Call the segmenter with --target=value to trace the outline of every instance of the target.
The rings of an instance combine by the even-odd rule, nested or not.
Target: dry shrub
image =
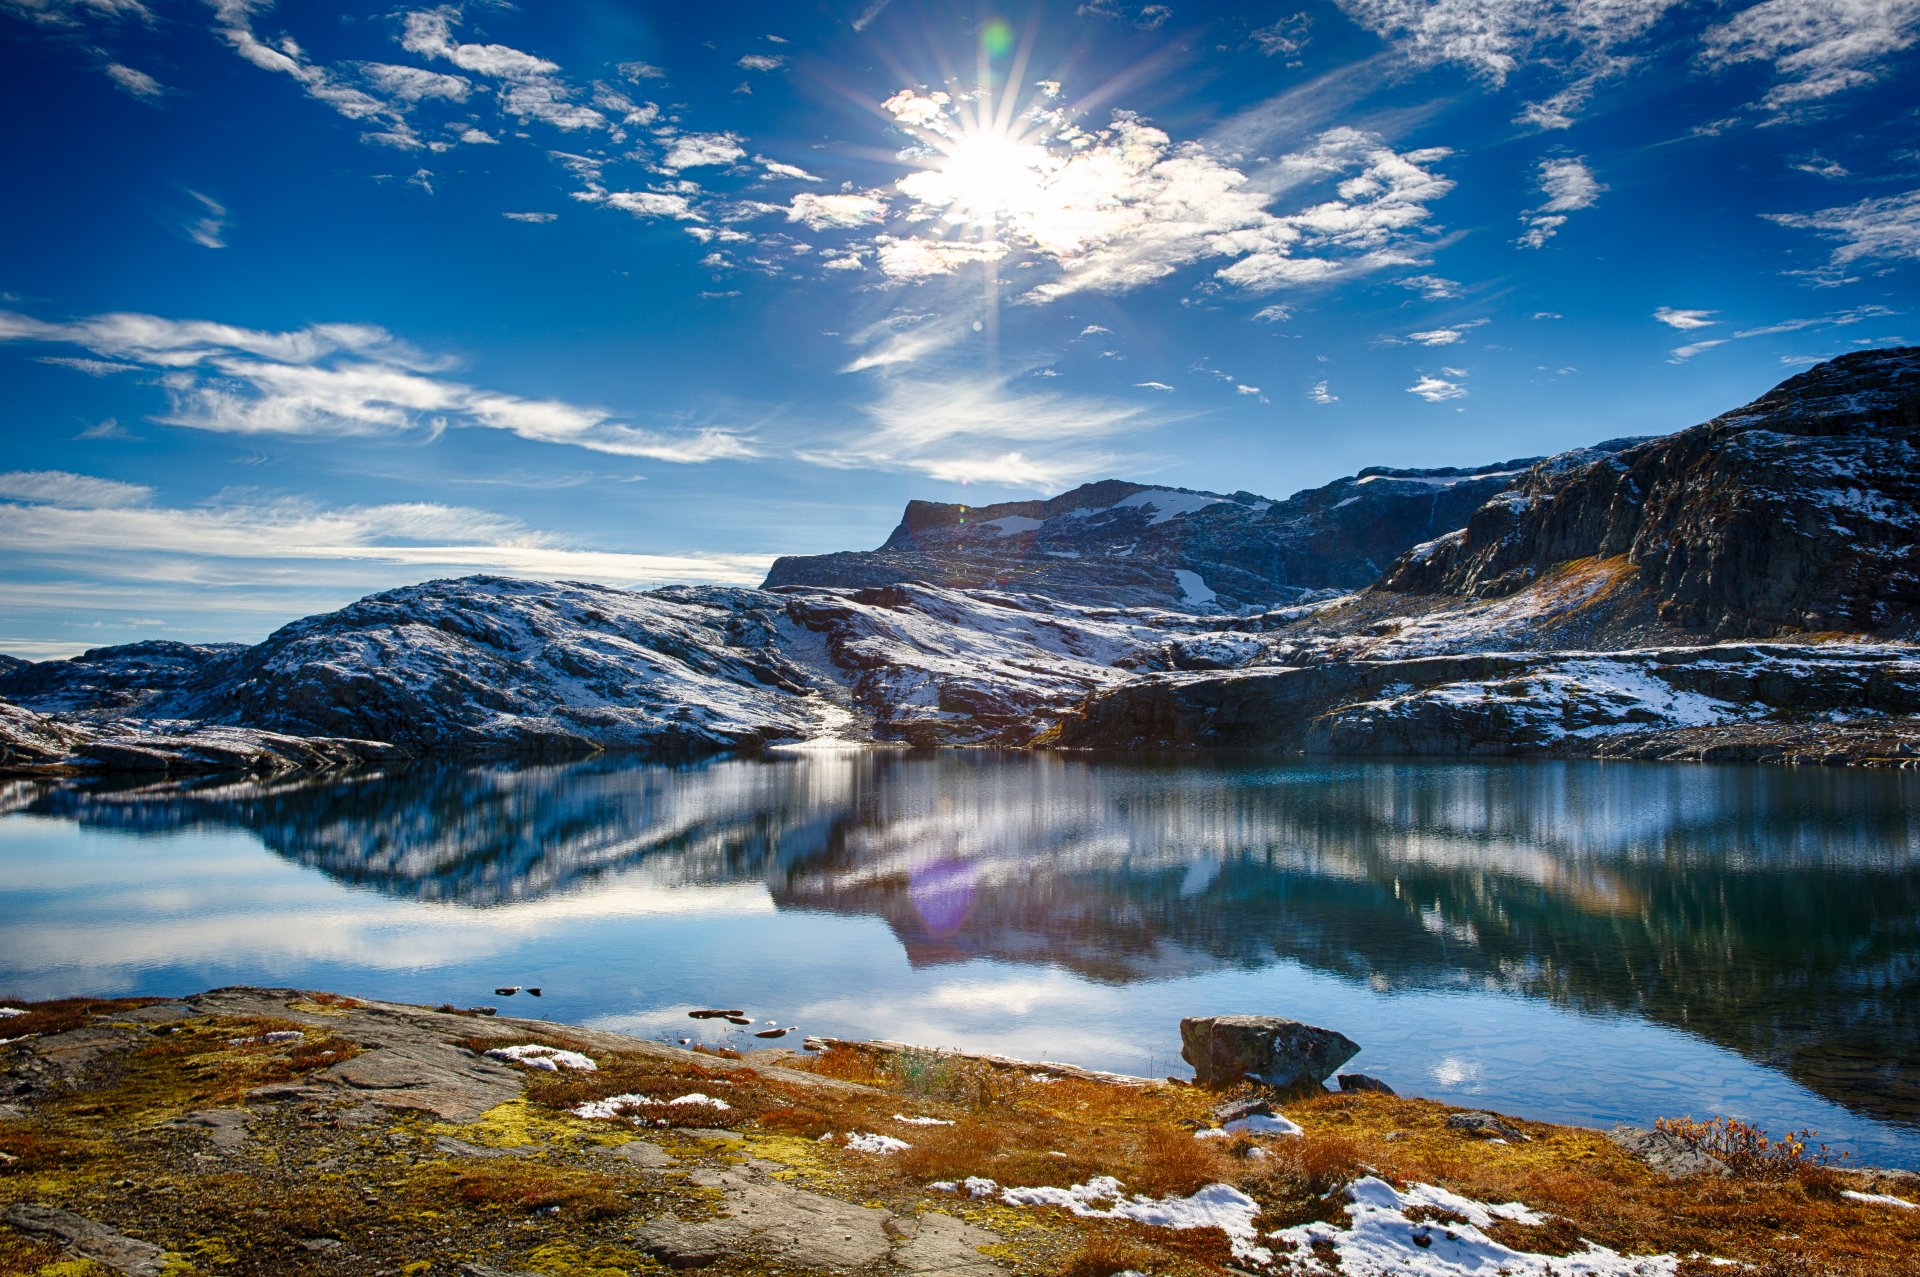
[[[619,1192],[617,1181],[605,1175],[559,1167],[531,1159],[516,1158],[457,1168],[450,1166],[438,1177],[429,1178],[429,1189],[443,1200],[451,1198],[477,1208],[525,1212],[557,1208],[562,1214],[583,1219],[603,1219],[627,1213],[629,1205]]]
[[[1360,1147],[1352,1140],[1340,1135],[1310,1132],[1275,1142],[1270,1151],[1270,1158],[1297,1180],[1303,1190],[1315,1196],[1323,1196],[1365,1174]]]
[[[834,1129],[834,1123],[826,1114],[814,1108],[797,1105],[780,1105],[768,1109],[759,1114],[758,1120],[761,1127],[772,1133],[794,1135],[815,1140]]]
[[[1087,1236],[1077,1251],[1069,1256],[1058,1271],[1059,1277],[1111,1277],[1116,1273],[1127,1271],[1149,1271],[1163,1264],[1164,1252],[1128,1237],[1101,1233]]]
[[[739,1060],[745,1058],[741,1052],[727,1048],[702,1044],[694,1044],[690,1049],[695,1053],[730,1060]]]
[[[37,1002],[12,1002],[0,997],[0,1004],[22,1010],[27,1014],[0,1019],[0,1037],[15,1039],[30,1036],[48,1036],[83,1027],[94,1017],[121,1012],[167,1001],[159,998],[94,999],[81,997]]]
[[[876,1069],[873,1057],[868,1053],[839,1045],[835,1045],[803,1062],[808,1071],[840,1080],[869,1085],[879,1084],[885,1080]]]
[[[1549,1217],[1538,1225],[1530,1226],[1506,1219],[1497,1219],[1482,1231],[1497,1242],[1518,1251],[1555,1256],[1566,1256],[1584,1251],[1588,1244],[1572,1221],[1557,1217]]]
[[[1208,1185],[1233,1178],[1228,1156],[1216,1141],[1196,1138],[1192,1132],[1183,1129],[1154,1128],[1142,1133],[1132,1151],[1133,1170],[1127,1186],[1134,1191],[1156,1197],[1189,1195]]]
[[[1826,1145],[1812,1143],[1818,1133],[1810,1129],[1790,1133],[1774,1141],[1761,1128],[1731,1117],[1718,1116],[1701,1123],[1691,1118],[1657,1118],[1655,1128],[1724,1163],[1737,1177],[1766,1180],[1792,1178],[1802,1167],[1824,1167],[1845,1159],[1847,1153],[1833,1154]]]

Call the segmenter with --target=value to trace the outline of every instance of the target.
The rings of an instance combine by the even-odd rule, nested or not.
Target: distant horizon
[[[812,10],[748,2],[717,12],[559,0],[543,5],[302,6],[262,0],[18,0],[0,4],[0,99],[23,127],[0,142],[18,194],[0,214],[0,372],[10,408],[0,489],[0,650],[33,660],[148,638],[241,642],[387,587],[477,572],[644,587],[687,581],[756,585],[776,556],[877,546],[911,499],[984,505],[1043,498],[1098,478],[1281,498],[1366,469],[1471,466],[1688,428],[1835,354],[1910,343],[1920,272],[1920,8],[1801,0],[1514,0],[1303,0],[1270,8],[1103,0],[950,7],[914,0],[849,0]]]

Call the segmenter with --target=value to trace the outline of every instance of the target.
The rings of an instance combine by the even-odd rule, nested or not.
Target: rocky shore
[[[426,1009],[288,989],[230,988],[179,999],[76,1000],[5,1008],[0,1069],[0,1271],[52,1276],[274,1273],[593,1277],[687,1269],[732,1273],[970,1274],[1483,1273],[1694,1274],[1738,1264],[1755,1273],[1897,1274],[1920,1246],[1914,1175],[1838,1169],[1803,1156],[1717,1163],[1652,1132],[1606,1135],[1400,1097],[1367,1078],[1338,1093],[1299,1083],[1273,1088],[1234,1075],[1279,1040],[1255,1033],[1256,1052],[1197,1044],[1207,1084],[1153,1081],[901,1046],[817,1041],[812,1051],[704,1052],[476,1008]],[[1280,1046],[1329,1070],[1354,1049],[1340,1034],[1288,1032]]]

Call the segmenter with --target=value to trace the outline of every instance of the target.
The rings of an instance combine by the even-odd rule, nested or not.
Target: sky
[[[774,556],[877,546],[910,498],[989,504],[1111,478],[1279,497],[1372,466],[1473,465],[1684,427],[1744,402],[1814,362],[1856,348],[1920,341],[1920,0],[1293,0],[1225,6],[1121,0],[976,6],[892,0],[687,4],[578,0],[426,6],[245,0],[0,0],[0,505],[0,651],[36,660],[137,639],[256,640],[285,622],[397,584],[480,571],[626,585],[758,582]]]

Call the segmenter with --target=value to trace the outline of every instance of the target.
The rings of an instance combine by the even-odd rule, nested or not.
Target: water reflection
[[[311,783],[139,788],[13,786],[0,795],[0,808],[96,827],[159,833],[245,831],[283,858],[390,897],[472,908],[671,909],[674,898],[771,902],[781,910],[884,920],[915,967],[983,959],[1060,967],[1110,987],[1291,961],[1378,992],[1437,989],[1511,996],[1668,1025],[1739,1052],[1858,1112],[1920,1124],[1920,778],[1893,773],[1587,764],[1207,764],[976,754],[844,753],[663,768],[607,760],[554,766],[422,770]]]

